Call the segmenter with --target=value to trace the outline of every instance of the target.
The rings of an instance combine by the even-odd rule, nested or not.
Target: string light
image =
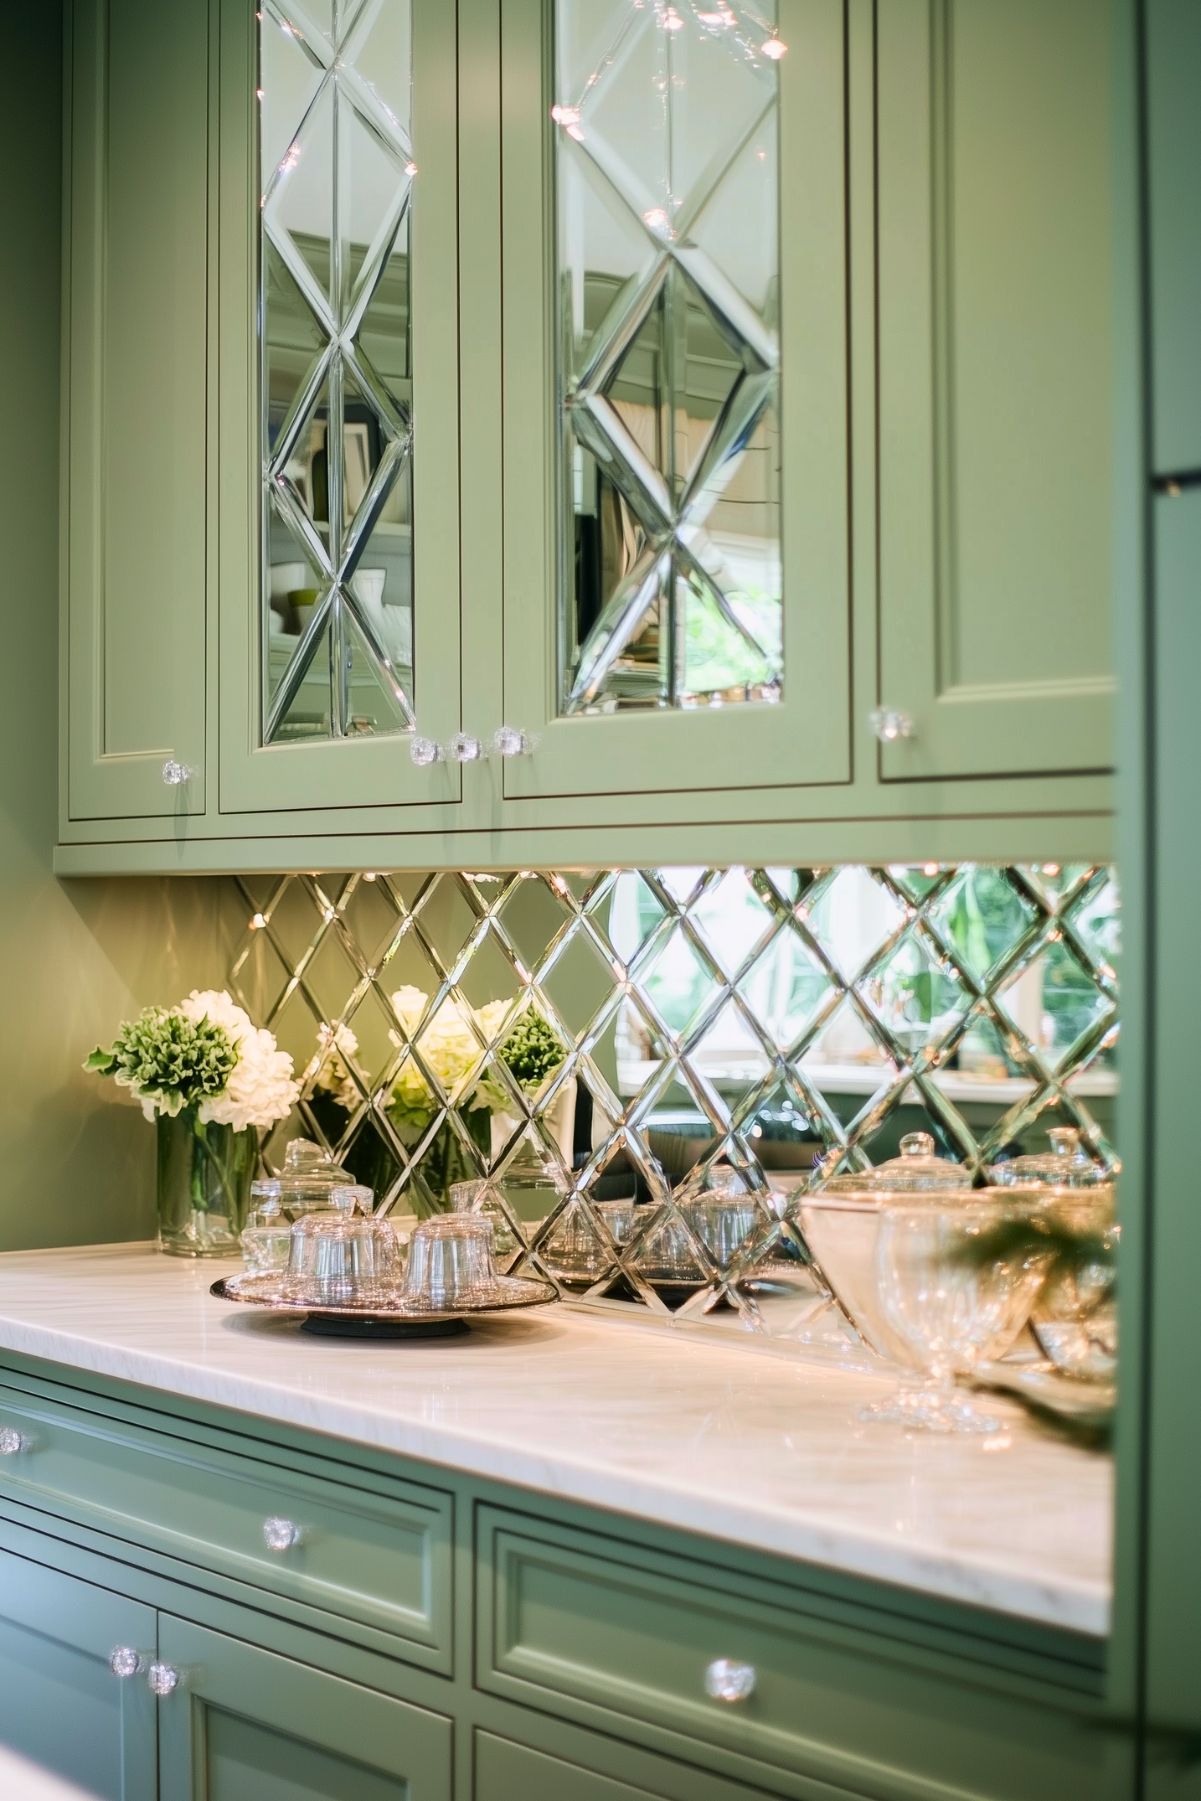
[[[778,61],[787,54],[787,45],[778,38],[773,36],[765,40],[761,46],[762,54],[771,60]]]

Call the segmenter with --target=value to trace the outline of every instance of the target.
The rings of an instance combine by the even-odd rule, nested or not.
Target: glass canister
[[[288,1144],[282,1168],[277,1176],[256,1181],[251,1186],[252,1206],[259,1212],[264,1210],[290,1224],[312,1212],[330,1210],[333,1189],[354,1184],[354,1177],[334,1161],[333,1157],[316,1144],[304,1139],[297,1139]]]
[[[371,1210],[371,1190],[353,1187],[353,1178],[315,1143],[299,1138],[287,1146],[283,1167],[277,1177],[259,1179],[251,1185],[251,1211],[242,1238],[243,1258],[248,1268],[257,1271],[283,1270],[289,1263],[291,1224],[316,1212],[347,1211],[346,1195],[353,1190],[357,1204],[363,1213]]]
[[[1119,1230],[1115,1222],[1116,1194],[1112,1173],[1089,1156],[1075,1127],[1057,1127],[1049,1130],[1050,1151],[1020,1156],[991,1166],[986,1173],[989,1183],[1001,1189],[1019,1185],[1043,1193],[1048,1223],[1064,1240],[1031,1316],[1031,1327],[1041,1350],[1061,1372],[1088,1380],[1112,1380],[1117,1370],[1117,1317],[1115,1285]]]
[[[1110,1172],[1091,1158],[1083,1145],[1080,1129],[1061,1125],[1048,1131],[1049,1151],[1022,1155],[994,1163],[984,1173],[989,1184],[998,1186],[1047,1187],[1088,1190],[1097,1210],[1109,1204],[1112,1212],[1113,1184]]]
[[[860,1171],[843,1171],[826,1181],[820,1181],[814,1193],[864,1196],[957,1189],[971,1187],[971,1178],[962,1165],[936,1153],[934,1137],[928,1132],[916,1131],[901,1137],[899,1155],[880,1164]]]
[[[812,1259],[846,1316],[872,1350],[895,1360],[903,1360],[904,1353],[879,1305],[876,1263],[881,1207],[890,1200],[910,1195],[971,1194],[971,1177],[962,1165],[937,1154],[931,1134],[919,1131],[902,1137],[899,1156],[866,1170],[841,1172],[800,1198],[800,1223]]]

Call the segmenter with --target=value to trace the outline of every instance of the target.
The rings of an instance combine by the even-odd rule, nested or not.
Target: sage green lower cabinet
[[[109,1667],[109,1655],[118,1645],[153,1654],[156,1625],[154,1609],[30,1560],[0,1550],[0,1742],[106,1801],[152,1801],[156,1793],[156,1724],[154,1699],[143,1679],[119,1680]]]
[[[109,1801],[599,1801],[734,1801],[739,1795],[827,1801],[1131,1801],[1136,1744],[1107,1714],[1104,1645],[1078,1634],[997,1616],[351,1444],[283,1424],[7,1354],[0,1372],[0,1740]],[[750,1690],[733,1702],[707,1692],[720,1659],[751,1667]],[[117,1646],[135,1652],[141,1667],[121,1680],[107,1662]]]
[[[160,1801],[451,1801],[452,1721],[166,1614],[159,1624],[159,1658],[180,1676],[178,1688],[160,1702]]]
[[[651,1748],[678,1751],[690,1741],[759,1765],[778,1767],[877,1801],[930,1801],[952,1795],[1000,1801],[1062,1801],[1071,1792],[1123,1795],[1107,1787],[1108,1742],[1094,1709],[1052,1703],[1033,1686],[984,1680],[907,1637],[806,1616],[791,1596],[724,1573],[720,1565],[649,1553],[627,1542],[485,1507],[479,1513],[477,1679],[484,1688],[514,1701],[551,1708],[591,1726],[616,1725]],[[755,1671],[754,1692],[734,1706],[706,1695],[706,1669],[716,1659],[730,1659]]]

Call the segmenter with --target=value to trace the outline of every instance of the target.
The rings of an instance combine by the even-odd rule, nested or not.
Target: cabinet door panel
[[[620,29],[621,47],[606,58],[604,33],[581,0],[521,0],[503,10],[504,566],[503,717],[537,740],[534,754],[505,764],[507,799],[759,789],[849,779],[843,19],[836,0],[781,0],[776,55],[713,32],[689,11],[665,34],[650,11]],[[671,91],[671,118],[660,133],[653,92]],[[646,817],[671,817],[667,798],[648,804]]]
[[[1145,11],[1150,249],[1150,320],[1154,389],[1153,468],[1165,474],[1201,468],[1201,360],[1196,351],[1197,322],[1201,314],[1201,210],[1195,176],[1201,160],[1201,10],[1193,0],[1152,0]]]
[[[456,13],[439,0],[400,0],[383,10],[334,9],[302,60],[294,45],[313,9],[263,11],[222,0],[221,113],[221,403],[220,810],[224,815],[429,805],[434,830],[458,824],[462,787],[457,764],[416,767],[408,754],[414,732],[444,744],[461,723],[458,456]]]
[[[32,1761],[106,1801],[154,1801],[156,1761],[154,1703],[143,1678],[118,1679],[108,1667],[109,1654],[118,1644],[153,1654],[156,1620],[152,1609],[6,1552],[0,1552],[0,1741]]]
[[[204,811],[208,301],[208,0],[74,0],[68,11],[68,171],[65,408],[66,755],[68,818],[153,817]],[[194,772],[182,787],[164,784],[161,766],[171,757]]]
[[[161,1704],[160,1794],[163,1801],[348,1801],[450,1801],[452,1723],[443,1717],[378,1694],[182,1620],[163,1615],[159,1624],[160,1657],[181,1672],[181,1686]]]
[[[1110,619],[1122,571],[1123,536],[1137,510],[1136,421],[1125,414],[1137,342],[1121,269],[1135,258],[1131,16],[1121,0],[1018,0],[999,8],[957,0],[894,0],[878,10],[877,64],[880,593],[880,702],[910,715],[915,735],[883,749],[882,770],[890,778],[1100,770],[1109,766],[1113,660]]]

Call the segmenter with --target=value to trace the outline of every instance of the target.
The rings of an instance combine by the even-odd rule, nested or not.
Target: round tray
[[[473,1306],[441,1310],[397,1296],[395,1302],[382,1306],[320,1306],[280,1295],[278,1275],[247,1272],[217,1280],[211,1285],[210,1294],[219,1299],[281,1313],[304,1314],[301,1329],[318,1335],[379,1338],[424,1338],[456,1335],[466,1330],[468,1318],[549,1304],[557,1299],[555,1291],[549,1284],[528,1278],[498,1277],[487,1301]]]

